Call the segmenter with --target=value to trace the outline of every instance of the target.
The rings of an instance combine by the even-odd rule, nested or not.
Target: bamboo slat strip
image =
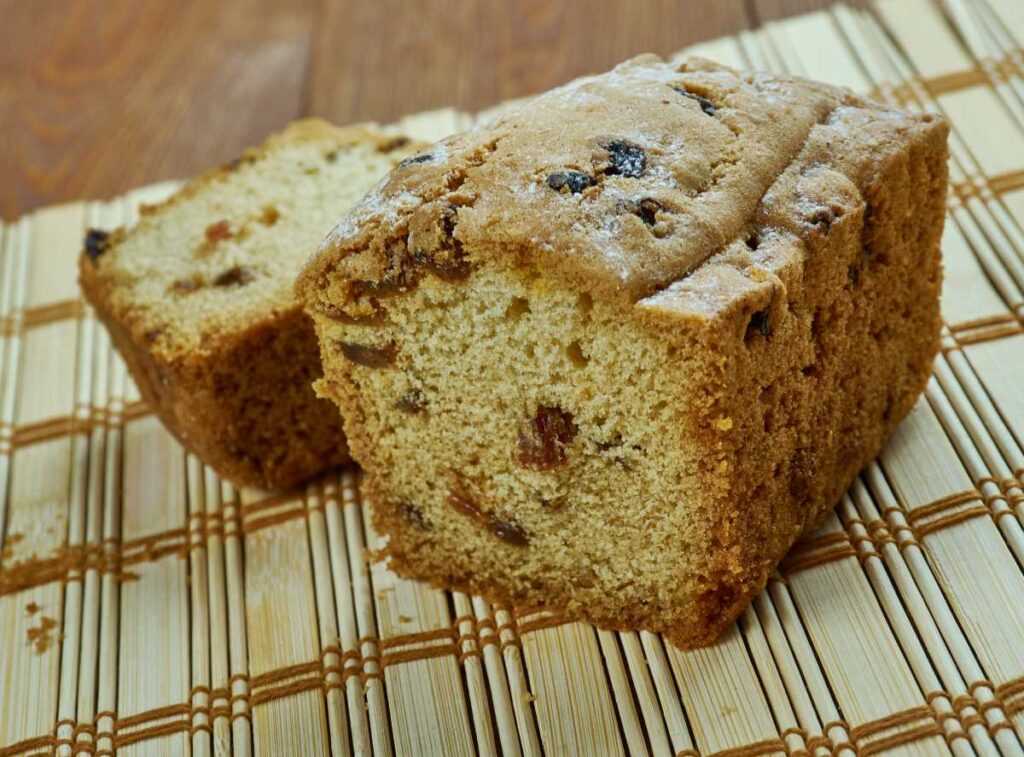
[[[219,480],[209,469],[205,477],[206,500],[220,514],[223,527],[224,596],[222,601],[226,606],[226,627],[217,631],[218,635],[228,633],[228,655],[229,663],[226,680],[227,697],[222,696],[220,707],[227,700],[227,717],[231,731],[231,750],[234,755],[249,755],[253,751],[253,739],[250,701],[248,628],[245,601],[244,541],[241,530],[238,493],[228,484]],[[225,672],[221,669],[217,689],[223,691],[225,687]],[[223,612],[223,604],[218,607]]]
[[[88,520],[87,505],[90,437],[85,424],[90,419],[93,340],[95,321],[91,318],[79,322],[76,356],[75,405],[75,420],[81,422],[83,429],[72,437],[72,459],[66,544],[69,550],[80,549],[86,542]],[[76,721],[79,656],[82,643],[83,629],[81,624],[84,599],[84,576],[82,570],[68,573],[64,600],[60,671],[60,685],[58,697],[56,740],[58,745],[57,755],[71,755],[74,742],[74,725]]]
[[[595,630],[582,623],[564,623],[521,634],[522,650],[529,676],[530,691],[522,695],[525,704],[532,704],[545,751],[557,753],[596,754],[624,754],[610,689],[605,677]],[[523,626],[523,619],[517,619],[517,625]],[[536,612],[530,616],[536,623]]]
[[[652,755],[670,755],[674,753],[669,741],[669,734],[649,665],[644,653],[643,645],[637,632],[619,632],[618,637],[628,670],[628,674],[643,722],[643,726]]]
[[[176,550],[158,559],[133,565],[120,587],[119,671],[114,746],[129,743],[134,731],[121,725],[121,714],[140,712],[188,700],[190,692],[188,566],[183,552]],[[121,538],[125,540],[137,539],[186,522],[185,457],[182,450],[155,417],[150,417],[127,422],[124,432],[124,465]],[[187,720],[182,718],[185,728],[162,739],[166,750],[185,750],[188,743]],[[162,650],[159,656],[148,654],[153,648]]]
[[[759,679],[738,628],[734,625],[715,646],[686,652],[670,646],[666,651],[674,672],[684,706],[689,717],[696,745],[701,752],[711,753],[734,749],[753,743],[770,744],[771,751],[781,751],[785,747],[780,739]]]
[[[362,683],[360,676],[362,672],[356,618],[351,589],[352,583],[349,571],[349,556],[346,546],[339,480],[332,474],[326,480],[323,487],[327,556],[330,562],[330,567],[339,644],[342,651],[340,666],[351,736],[351,747],[354,754],[363,755],[371,753],[370,735],[363,698]]]
[[[1020,171],[1024,148],[1020,148],[1020,130],[991,91],[977,87],[937,98],[922,87],[914,85],[915,77],[921,75],[921,70],[914,71],[910,62],[913,54],[898,48],[887,34],[900,34],[898,27],[890,26],[883,30],[872,18],[860,15],[861,33],[869,39],[868,49],[893,71],[894,81],[909,81],[912,96],[906,104],[912,108],[923,106],[930,110],[942,110],[951,120],[953,128],[950,136],[951,168],[950,178],[954,187],[972,183],[982,185],[981,193],[967,199],[969,214],[965,214],[962,207],[954,207],[953,217],[972,241],[975,252],[994,280],[1009,277],[1014,279],[1019,295],[1007,300],[1012,309],[1020,303],[1019,291],[1024,285],[1024,230],[1021,225],[1024,215],[1015,214],[1011,205],[984,188],[992,176]],[[996,145],[1008,141],[1000,137],[1016,134],[1018,138],[1008,140],[1016,145],[1005,157]],[[921,7],[920,11],[930,20],[936,16],[935,8]],[[994,145],[986,142],[994,130],[1003,129]],[[883,11],[895,7],[892,1],[878,6]],[[958,44],[947,35],[945,40]],[[914,41],[915,50],[922,46]],[[953,108],[947,108],[951,97]]]
[[[827,674],[833,695],[851,726],[851,736],[859,748],[865,751],[879,734],[863,734],[858,737],[853,731],[890,714],[924,707],[928,712],[905,726],[928,724],[936,726],[930,738],[919,732],[923,740],[913,743],[914,751],[924,754],[942,752],[944,745],[938,737],[942,732],[934,720],[900,648],[855,557],[825,564],[820,569],[787,576],[787,583],[822,666]],[[824,529],[834,533],[842,533],[841,526],[831,514]]]
[[[4,640],[0,666],[4,673],[0,689],[0,743],[16,742],[54,731],[59,671],[58,638],[62,620],[62,586],[51,584],[0,597],[0,639]],[[62,439],[10,454],[8,488],[3,492],[5,517],[0,566],[7,569],[33,554],[45,554],[60,550],[67,527],[66,492],[70,479],[70,439]],[[17,318],[26,301],[26,282],[37,254],[41,254],[34,224],[25,219],[18,224],[16,234],[6,234],[5,255],[11,259],[11,311]],[[26,345],[15,336],[9,342],[4,409],[17,418],[28,393],[24,380],[26,364],[31,367],[48,348],[38,341]],[[66,403],[59,386],[47,398],[33,403],[40,409]],[[73,362],[63,362],[73,372]]]
[[[364,557],[366,532],[363,522],[364,507],[354,474],[350,470],[343,473],[342,484],[346,535],[348,539],[349,571],[352,576],[359,651],[364,662],[362,668],[372,745],[374,754],[391,755],[393,751],[386,696],[379,660],[377,637],[377,626],[373,601],[373,589],[370,579],[370,572]]]
[[[861,519],[871,525],[874,540],[919,631],[927,644],[930,656],[942,676],[947,691],[955,697],[963,697],[957,670],[962,672],[968,693],[974,696],[980,704],[989,730],[1005,753],[1020,754],[1021,747],[1012,731],[1012,725],[994,693],[995,687],[987,678],[942,592],[938,582],[929,565],[919,542],[914,539],[904,519],[890,516],[888,521],[881,520],[882,512],[890,510],[884,503],[895,502],[895,495],[877,463],[872,463],[865,472],[866,487],[859,481],[854,484],[851,493]]]
[[[321,642],[319,635],[310,553],[305,524],[301,519],[290,519],[271,528],[247,531],[244,536],[244,589],[249,675],[248,703],[251,711],[254,744],[256,753],[288,754],[322,753],[328,750],[328,724],[321,690],[322,678],[320,662]],[[272,518],[275,511],[301,509],[303,505],[301,492],[285,498],[261,518]],[[238,504],[243,513],[249,504],[266,498],[265,493],[247,489],[239,492]],[[302,730],[288,727],[296,721],[306,725]]]
[[[455,633],[446,596],[419,583],[400,579],[378,561],[370,569],[374,603],[379,631],[379,658],[387,691],[392,736],[396,755],[467,753],[473,749],[474,739],[463,691]],[[367,544],[370,549],[380,549],[379,537],[367,527]]]
[[[971,749],[960,740],[966,736],[978,753],[989,755],[998,753],[976,706],[968,703],[958,710],[954,706],[955,701],[963,702],[969,693],[930,616],[923,607],[923,602],[892,541],[877,546],[848,494],[839,505],[838,514],[857,545],[859,558],[876,596],[923,693],[933,710],[947,742],[955,754],[971,754]],[[883,554],[893,563],[892,571],[897,574],[895,585],[887,572]],[[859,481],[854,488],[864,494],[863,485]],[[921,624],[915,632],[915,619]]]
[[[1018,592],[1024,592],[1024,577],[995,525],[989,518],[969,520],[956,528],[933,533],[923,542],[937,576],[984,667],[998,685],[1002,677],[1013,678],[1024,673],[1024,649],[1011,641],[1015,633],[1024,633],[1024,607],[1014,604],[1012,597]],[[948,495],[973,488],[973,484],[931,410],[924,402],[919,402],[907,420],[898,428],[882,456],[882,464],[905,511],[911,514],[918,508]],[[955,559],[952,555],[965,552],[987,556],[985,560],[966,563]],[[999,618],[998,624],[992,624],[992,618]]]
[[[458,635],[456,644],[459,662],[463,667],[466,691],[478,750],[481,754],[497,754],[496,740],[491,716],[493,710],[489,701],[482,651],[482,643],[478,634],[470,596],[460,592],[452,592],[450,596],[452,611],[456,618],[455,627]],[[507,716],[511,714],[510,706],[506,711],[506,722],[512,722]],[[514,754],[518,749],[518,745],[509,745]],[[500,698],[496,706],[503,706]]]
[[[97,686],[96,706],[91,724],[95,732],[95,755],[112,754],[114,747],[114,724],[117,706],[117,686],[119,666],[120,576],[105,571],[101,577]],[[124,434],[122,412],[126,387],[126,368],[111,346],[108,339],[106,345],[107,374],[109,383],[108,402],[108,434],[106,440],[102,482],[102,532],[104,552],[113,552],[113,546],[119,542],[121,533],[123,449]]]
[[[97,664],[99,652],[100,592],[100,572],[94,567],[85,569],[83,577],[83,600],[80,618],[81,638],[78,663],[72,671],[77,676],[72,733],[73,749],[94,747],[94,732],[91,728],[81,729],[83,724],[91,726],[96,712]],[[95,424],[90,431],[86,500],[86,523],[83,537],[86,543],[101,544],[103,532],[103,490],[107,435],[106,425]],[[90,356],[92,374],[90,404],[94,417],[106,417],[109,397],[108,369],[111,346],[105,330],[100,328],[90,313],[86,318],[86,324],[93,332],[93,346]],[[98,215],[96,208],[92,216]]]
[[[346,651],[356,654],[354,650],[346,650],[342,647],[331,583],[330,562],[325,520],[326,494],[322,485],[310,484],[306,494],[306,513],[312,559],[317,618],[321,648],[321,657],[330,740],[331,753],[345,754],[352,751],[348,713],[344,696],[343,659]]]

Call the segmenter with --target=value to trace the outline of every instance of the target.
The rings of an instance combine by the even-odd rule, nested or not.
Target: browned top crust
[[[906,113],[864,100],[844,88],[759,72],[741,72],[695,57],[671,65],[650,54],[625,62],[608,73],[579,80],[535,98],[489,126],[445,139],[398,166],[326,239],[301,273],[296,290],[309,306],[342,302],[349,316],[370,315],[373,295],[407,288],[424,269],[439,275],[458,275],[478,262],[535,269],[595,295],[637,302],[690,275],[716,253],[749,236],[755,224],[782,223],[762,208],[767,193],[793,195],[805,178],[824,166],[847,178],[837,192],[864,191],[885,160],[941,121],[935,116]]]

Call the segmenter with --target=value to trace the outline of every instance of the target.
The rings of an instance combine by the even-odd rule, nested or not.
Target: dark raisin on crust
[[[654,226],[657,221],[657,214],[662,208],[661,204],[654,200],[649,198],[644,198],[638,202],[634,213],[648,226]]]
[[[401,161],[398,165],[399,168],[404,168],[411,165],[425,163],[433,160],[433,155],[430,153],[424,153],[407,158]]]
[[[397,349],[393,342],[381,347],[345,342],[337,342],[342,353],[349,361],[368,368],[384,368],[393,365],[397,354]]]
[[[407,501],[401,501],[398,506],[398,513],[409,525],[418,530],[423,531],[427,531],[432,530],[433,526],[420,508]]]
[[[756,251],[761,243],[761,239],[759,233],[753,231],[744,241],[747,248],[752,251]]]
[[[522,467],[535,470],[547,470],[564,464],[567,459],[565,448],[572,442],[578,431],[571,414],[556,406],[539,406],[533,418],[529,420],[527,426],[519,431],[517,461]]]
[[[109,232],[97,229],[90,228],[87,232],[84,239],[84,249],[86,254],[90,261],[94,262],[109,249]]]
[[[623,140],[614,140],[601,144],[609,153],[609,164],[603,173],[607,175],[618,175],[629,178],[636,178],[642,175],[646,167],[646,155],[644,149],[633,143]]]
[[[705,97],[699,94],[691,92],[681,85],[677,85],[672,88],[680,94],[696,101],[704,113],[709,116],[715,116],[716,112],[716,107],[712,101]]]
[[[746,330],[745,338],[748,342],[757,335],[764,337],[769,337],[771,330],[769,320],[769,313],[767,309],[755,311],[751,317]]]
[[[242,286],[251,282],[256,279],[256,274],[254,270],[247,266],[235,265],[219,274],[212,283],[217,287]]]
[[[529,543],[529,535],[522,525],[513,520],[504,520],[492,515],[491,520],[491,526],[494,533],[501,540],[517,546],[527,546]]]
[[[596,183],[592,177],[584,173],[577,171],[569,170],[550,174],[547,178],[547,183],[549,187],[563,194],[578,194]]]

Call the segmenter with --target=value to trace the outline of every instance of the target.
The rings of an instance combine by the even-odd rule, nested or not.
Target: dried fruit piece
[[[219,274],[214,280],[213,284],[218,287],[237,286],[241,286],[249,283],[256,279],[256,274],[254,270],[248,266],[236,265]]]
[[[213,243],[231,238],[233,235],[228,220],[222,220],[211,224],[205,230],[205,237],[208,242]]]
[[[417,388],[413,388],[405,395],[395,402],[396,409],[409,414],[418,414],[425,406],[426,402],[423,394],[421,390]]]
[[[431,531],[433,527],[420,508],[409,502],[403,501],[398,504],[399,515],[414,528],[421,531]]]
[[[527,546],[529,543],[529,535],[522,525],[513,520],[503,520],[493,516],[491,526],[494,533],[498,538],[508,543],[518,546]]]
[[[448,495],[447,500],[448,504],[454,509],[461,514],[476,520],[485,520],[486,517],[475,501],[461,491],[451,490]]]
[[[582,172],[569,170],[550,174],[547,178],[547,183],[549,187],[563,194],[578,194],[596,183],[593,178]]]
[[[273,226],[280,219],[280,213],[277,208],[272,205],[267,205],[262,208],[260,218],[260,222],[266,226]]]
[[[89,259],[94,262],[104,253],[109,249],[109,232],[92,228],[87,231],[84,240],[84,246],[85,252]]]
[[[636,178],[642,175],[646,167],[646,155],[644,149],[633,143],[623,140],[613,140],[602,145],[609,153],[609,165],[604,171],[606,175],[619,175],[630,178]]]
[[[371,368],[382,368],[391,366],[394,362],[397,354],[397,348],[393,342],[381,347],[347,342],[339,342],[339,346],[344,356],[353,363]]]
[[[565,448],[573,441],[577,432],[572,415],[556,406],[539,406],[534,416],[528,423],[527,428],[519,432],[517,460],[524,469],[544,470],[556,467],[565,463],[567,459]]]
[[[716,107],[712,101],[705,97],[699,94],[691,92],[681,85],[673,86],[675,91],[684,96],[694,100],[698,103],[704,113],[709,116],[715,116],[716,112]]]

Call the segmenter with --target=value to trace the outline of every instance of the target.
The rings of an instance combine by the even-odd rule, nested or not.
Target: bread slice
[[[684,648],[712,642],[739,614],[796,539],[819,521],[910,408],[925,385],[938,343],[941,235],[947,177],[946,125],[941,118],[892,110],[836,88],[793,78],[736,71],[694,58],[673,66],[647,55],[540,97],[486,129],[443,140],[400,167],[332,232],[298,278],[297,291],[316,322],[325,374],[318,391],[338,404],[394,567],[400,572],[512,603],[544,604],[610,628],[659,630]]]
[[[321,373],[313,328],[292,293],[293,279],[300,266],[339,217],[415,147],[408,139],[370,127],[337,128],[317,119],[298,121],[230,164],[194,179],[164,204],[143,209],[139,223],[132,230],[90,231],[80,261],[80,286],[119,349],[143,395],[181,442],[221,475],[237,484],[271,488],[287,486],[348,458],[339,416],[333,405],[316,398],[309,384]]]

